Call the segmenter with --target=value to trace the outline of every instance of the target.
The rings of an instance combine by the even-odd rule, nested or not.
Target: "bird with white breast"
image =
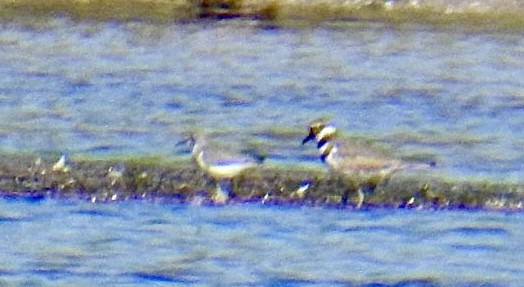
[[[226,203],[230,198],[232,194],[232,179],[243,172],[251,168],[255,168],[263,162],[264,158],[253,154],[242,153],[242,152],[210,144],[206,137],[200,134],[192,134],[189,139],[191,146],[191,152],[192,156],[199,168],[215,180],[217,187],[216,191],[211,200],[215,203]]]
[[[368,143],[363,141],[346,139],[346,140],[337,139],[337,129],[333,123],[325,120],[316,120],[310,124],[308,136],[302,141],[302,145],[314,139],[317,143],[317,148],[319,153],[320,159],[328,165],[333,172],[335,172],[355,177],[365,182],[372,178],[377,178],[380,180],[387,179],[393,174],[398,171],[408,169],[427,169],[435,165],[433,162],[429,163],[420,163],[404,161],[381,150],[373,147]],[[358,199],[357,207],[361,207],[364,197],[363,192],[364,184],[360,184],[358,191]]]

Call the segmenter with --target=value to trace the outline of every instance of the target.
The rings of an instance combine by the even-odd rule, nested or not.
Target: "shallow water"
[[[0,284],[7,286],[68,286],[105,285],[112,286],[159,285],[282,286],[520,286],[523,279],[524,265],[521,259],[524,254],[522,213],[451,211],[382,210],[350,212],[343,209],[301,208],[257,205],[248,205],[217,207],[159,204],[148,202],[120,202],[108,204],[51,200],[32,201],[16,199],[1,199],[0,204],[0,248]]]
[[[322,25],[307,27],[279,28],[248,20],[211,21],[165,24],[153,24],[142,22],[107,22],[73,21],[66,18],[49,18],[37,27],[8,22],[0,23],[0,146],[6,151],[69,152],[73,158],[77,155],[134,155],[187,156],[187,151],[174,145],[189,130],[206,130],[228,144],[254,146],[266,151],[270,164],[319,164],[313,145],[304,148],[299,144],[310,121],[321,116],[330,116],[347,135],[364,137],[384,144],[401,156],[435,159],[439,165],[435,172],[454,176],[522,181],[524,140],[523,125],[524,49],[522,33],[512,32],[471,32],[466,29],[434,28],[428,26],[349,22],[339,25]]]
[[[188,131],[201,128],[227,144],[253,146],[268,151],[268,164],[302,164],[320,167],[313,145],[306,147],[299,145],[309,122],[320,116],[330,116],[347,135],[379,141],[402,156],[436,159],[436,174],[521,182],[523,161],[524,37],[518,32],[485,32],[407,24],[394,26],[378,23],[349,22],[303,27],[278,28],[247,20],[168,23],[72,21],[66,18],[51,18],[35,26],[11,22],[0,22],[0,146],[6,151],[69,152],[71,156],[156,155],[169,157],[188,156],[186,149],[174,146]],[[387,286],[519,286],[524,276],[522,213],[452,211],[378,210],[367,211],[252,205],[213,207],[153,203],[148,201],[105,204],[46,199],[36,200],[0,199],[0,285],[14,286],[159,285],[284,285],[343,286],[383,284]]]

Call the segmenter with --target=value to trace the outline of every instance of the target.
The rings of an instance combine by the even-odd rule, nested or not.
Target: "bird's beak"
[[[192,141],[191,140],[190,138],[186,138],[184,139],[183,139],[179,141],[175,144],[176,147],[184,145],[190,145],[188,144]]]
[[[302,144],[304,144],[314,139],[315,139],[315,134],[314,136],[313,132],[310,132],[308,136],[307,137],[303,139]]]

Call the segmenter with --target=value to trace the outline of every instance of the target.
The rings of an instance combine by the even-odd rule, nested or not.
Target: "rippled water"
[[[456,211],[379,210],[351,212],[341,209],[302,208],[256,205],[227,206],[214,208],[198,206],[157,204],[148,202],[123,202],[111,204],[97,204],[51,200],[33,201],[2,199],[0,203],[0,248],[0,284],[8,286],[101,286],[166,285],[263,286],[520,286],[523,278],[524,231],[521,227],[523,213],[503,213]]]
[[[0,148],[7,151],[68,152],[73,156],[156,155],[175,157],[188,155],[174,145],[188,130],[203,129],[230,144],[254,145],[268,151],[268,164],[319,164],[314,148],[299,145],[309,122],[320,116],[330,116],[348,136],[357,136],[379,141],[405,157],[425,157],[437,160],[436,174],[520,181],[523,175],[524,39],[519,32],[474,32],[464,29],[357,22],[331,23],[316,26],[280,28],[245,20],[153,24],[142,22],[97,22],[52,18],[36,25],[0,22]],[[386,210],[360,211],[254,205],[215,207],[173,205],[147,202],[117,202],[110,204],[94,204],[78,201],[5,199],[0,199],[0,285],[40,286],[137,285],[286,285],[343,286],[383,284],[397,286],[520,286],[524,275],[522,214],[497,212]]]
[[[0,24],[0,143],[3,150],[68,151],[73,155],[149,154],[167,156],[188,155],[173,146],[187,130],[202,129],[215,134],[226,143],[256,145],[268,151],[269,163],[319,163],[314,148],[299,146],[309,121],[321,116],[330,116],[347,135],[359,136],[385,143],[401,156],[434,158],[440,167],[434,172],[452,175],[521,181],[523,173],[523,125],[524,49],[522,32],[472,32],[467,29],[437,28],[426,26],[354,22],[303,27],[281,28],[261,25],[257,21],[239,20],[160,24],[140,22],[94,22],[52,18],[35,27],[6,22]]]

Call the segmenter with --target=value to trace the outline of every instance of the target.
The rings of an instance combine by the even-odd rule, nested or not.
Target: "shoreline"
[[[191,160],[168,160],[152,157],[139,157],[119,159],[74,159],[65,167],[56,168],[57,157],[25,155],[4,154],[0,167],[0,196],[20,198],[54,198],[77,199],[95,202],[107,202],[127,200],[145,200],[165,202],[176,202],[201,205],[222,205],[213,202],[212,198],[216,187],[214,181],[196,167]],[[362,208],[367,209],[372,208],[457,209],[473,209],[507,211],[524,211],[524,185],[504,183],[476,182],[455,182],[430,176],[399,174],[386,181],[378,182],[367,181],[370,186],[377,186],[365,194]],[[301,169],[297,167],[284,168],[261,165],[237,176],[233,181],[233,197],[225,204],[254,203],[280,205],[295,205],[337,207],[352,209],[357,209],[356,188],[362,181],[333,173]],[[306,180],[310,186],[304,190],[299,189]]]
[[[345,2],[329,1],[299,1],[281,0],[277,1],[231,0],[120,0],[48,0],[44,1],[20,0],[0,0],[0,19],[11,21],[25,17],[32,19],[44,16],[64,16],[82,20],[109,21],[134,21],[169,22],[178,21],[183,22],[207,19],[219,20],[224,19],[241,18],[260,20],[262,25],[273,27],[298,27],[330,23],[336,26],[344,26],[344,23],[363,22],[381,22],[395,25],[410,24],[414,23],[453,28],[462,27],[479,30],[511,30],[520,31],[524,26],[524,9],[515,4],[494,6],[488,3],[476,3],[458,2],[453,5],[429,1],[385,1],[381,0]]]

